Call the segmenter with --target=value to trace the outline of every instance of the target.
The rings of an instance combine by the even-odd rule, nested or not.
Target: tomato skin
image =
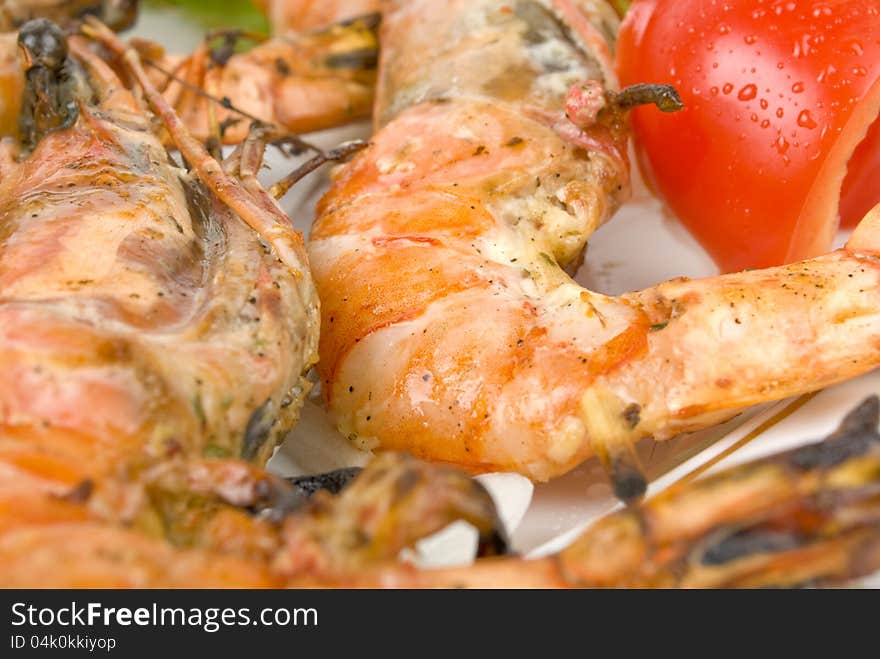
[[[880,4],[875,0],[707,0],[693,3],[679,0],[635,0],[625,19],[617,48],[618,70],[622,85],[649,82],[674,84],[685,103],[685,110],[668,116],[651,107],[638,108],[631,113],[636,149],[646,179],[725,271],[790,262],[828,251],[835,234],[838,201],[848,159],[880,111]],[[864,159],[867,167],[873,166],[870,152]],[[854,186],[864,197],[872,194]],[[849,179],[859,179],[852,170]]]

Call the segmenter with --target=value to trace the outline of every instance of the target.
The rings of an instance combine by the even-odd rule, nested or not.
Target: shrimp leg
[[[699,588],[820,585],[840,583],[880,569],[880,436],[877,432],[878,398],[871,397],[850,413],[835,433],[822,441],[729,469],[697,481],[679,484],[644,504],[628,508],[600,520],[570,546],[552,557],[526,561],[509,558],[486,559],[466,568],[419,571],[400,565],[379,567],[365,573],[344,575],[345,582],[370,587],[670,587]]]
[[[249,123],[259,121],[287,135],[324,129],[368,117],[373,103],[378,53],[377,36],[378,14],[372,14],[305,33],[291,33],[269,39],[237,30],[211,34],[188,56],[167,54],[159,44],[135,38],[131,43],[140,52],[153,81],[198,139],[236,145],[246,137]],[[75,19],[74,25],[93,15],[102,16],[120,30],[133,18],[136,3],[131,0],[86,0],[76,3],[52,1],[48,4],[36,2],[16,3],[16,16]],[[0,135],[15,135],[21,95],[25,90],[15,33],[3,34],[3,8],[0,4]],[[245,52],[234,52],[241,41],[254,41],[257,46]]]
[[[272,199],[261,199],[228,176],[208,177],[221,166],[195,149],[186,156],[202,168],[193,175],[172,162],[139,98],[123,86],[117,74],[79,35],[66,39],[58,27],[40,19],[23,27],[20,39],[30,73],[21,122],[27,129],[27,145],[5,139],[0,156],[0,355],[7,376],[0,383],[0,488],[17,498],[30,491],[36,498],[57,497],[122,470],[172,457],[233,456],[263,464],[294,421],[309,384],[303,375],[315,358],[317,302],[298,237]],[[278,237],[286,225],[295,262],[283,262],[242,217],[259,227],[270,226]],[[222,200],[243,200],[241,217]]]
[[[506,557],[484,558],[467,567],[423,570],[397,562],[398,551],[455,519],[466,519],[479,528],[485,555],[504,551],[499,521],[487,493],[461,473],[386,453],[375,460],[339,495],[318,494],[305,508],[285,485],[235,461],[160,464],[94,484],[89,490],[77,486],[63,497],[45,498],[31,490],[22,501],[28,518],[19,520],[8,489],[0,493],[0,581],[5,585],[230,586],[463,587],[702,587],[826,585],[844,582],[880,569],[880,436],[877,432],[878,400],[872,397],[863,403],[825,440],[677,485],[652,500],[605,517],[559,554],[534,560]],[[173,526],[150,533],[148,511],[167,519],[169,510],[175,510]],[[132,490],[150,492],[149,502],[133,519],[130,505]],[[235,507],[245,505],[258,511],[258,519],[250,518]],[[194,516],[188,525],[180,509],[191,505]]]
[[[504,531],[490,496],[478,483],[460,472],[430,466],[407,457],[387,454],[370,465],[336,498],[319,491],[307,504],[301,491],[238,460],[171,460],[150,464],[125,466],[120,472],[80,484],[59,496],[48,496],[33,489],[0,487],[0,585],[85,587],[94,586],[198,586],[279,587],[296,577],[355,571],[366,565],[395,561],[403,548],[459,519],[468,521],[480,530],[480,555],[494,555],[505,551]]]

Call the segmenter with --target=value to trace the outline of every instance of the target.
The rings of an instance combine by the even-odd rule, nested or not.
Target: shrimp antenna
[[[636,503],[644,496],[648,485],[648,479],[635,450],[632,430],[638,422],[639,408],[635,406],[622,407],[620,401],[612,393],[594,386],[583,395],[582,406],[586,414],[585,422],[592,447],[608,477],[617,498],[628,504]]]
[[[284,196],[290,188],[307,175],[328,162],[335,162],[343,160],[366,147],[369,143],[363,140],[353,140],[342,144],[329,151],[320,151],[312,158],[301,165],[289,174],[270,187],[269,194],[278,199]]]
[[[228,97],[217,97],[166,69],[148,57],[141,57],[143,63],[165,75],[168,79],[173,81],[190,91],[212,102],[253,122],[268,123],[258,117],[234,105]],[[313,151],[320,154],[324,150],[293,134],[285,136],[285,142],[293,145],[298,151]],[[272,126],[280,132],[281,128]]]
[[[619,110],[624,111],[643,105],[653,104],[662,112],[668,113],[681,111],[684,107],[683,101],[675,88],[667,84],[644,84],[634,84],[619,91],[611,93],[613,105]]]

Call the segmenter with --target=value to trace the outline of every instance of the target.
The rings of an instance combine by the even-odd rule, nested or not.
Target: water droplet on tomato
[[[791,88],[792,92],[795,93],[802,93],[804,90],[804,85],[801,81],[794,83]]]
[[[725,83],[722,88],[722,92],[725,94],[729,94],[733,89],[733,84],[729,83]]]
[[[789,147],[789,143],[782,134],[779,134],[773,145],[779,154],[783,155],[786,153]]]
[[[821,71],[816,80],[821,83],[827,78],[834,75],[837,71],[836,67],[832,64],[829,64]]]
[[[725,24],[721,24],[718,28],[718,32],[723,35],[729,34],[731,27]]]
[[[781,107],[776,110],[776,115],[778,118],[782,118],[784,115],[784,111]]]
[[[719,90],[717,86],[712,86],[710,89],[710,94],[713,96],[717,96]]]
[[[809,129],[814,129],[817,125],[816,121],[811,117],[809,110],[804,110],[799,113],[797,120],[797,124],[802,127]]]
[[[768,102],[766,99],[762,98],[759,102],[761,109],[766,110],[768,107]]]
[[[744,37],[744,41],[747,45],[751,45],[755,43],[757,40],[757,36],[752,34],[753,35],[747,35]]]
[[[765,119],[760,123],[760,127],[765,129],[770,126],[770,121],[766,119]]]
[[[750,118],[752,122],[757,122],[758,120],[758,116],[756,113],[752,113],[750,116]]]
[[[738,99],[742,101],[747,101],[755,98],[757,94],[757,89],[756,85],[752,84],[748,84],[741,88],[738,93]]]
[[[857,76],[863,76],[867,75],[867,70],[865,67],[861,66],[857,66],[852,68],[852,73]]]

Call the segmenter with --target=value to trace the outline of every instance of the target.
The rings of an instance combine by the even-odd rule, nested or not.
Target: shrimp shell
[[[64,492],[74,484],[116,471],[122,465],[161,459],[169,455],[242,457],[262,465],[295,420],[309,384],[304,375],[316,358],[318,304],[301,238],[277,205],[217,171],[220,167],[195,142],[180,143],[194,169],[192,173],[175,165],[154,128],[151,116],[80,36],[69,39],[71,54],[60,70],[66,87],[36,94],[37,99],[73,94],[60,108],[75,111],[71,127],[38,121],[32,126],[47,127],[30,153],[14,139],[3,140],[0,150],[0,358],[5,374],[0,385],[0,453],[5,487]],[[169,123],[173,135],[182,132]]]
[[[323,307],[320,368],[324,395],[341,431],[361,445],[396,450],[478,471],[513,470],[540,481],[562,475],[594,454],[602,460],[621,499],[638,498],[646,485],[631,445],[643,436],[663,439],[726,419],[752,404],[815,390],[880,365],[880,267],[877,260],[877,211],[863,222],[846,248],[803,263],[694,281],[680,279],[614,298],[579,287],[565,272],[578,265],[588,236],[610,216],[629,190],[625,128],[610,108],[591,126],[577,127],[563,114],[567,91],[575,83],[593,79],[614,90],[609,63],[613,14],[599,10],[602,3],[534,0],[435,3],[423,1],[393,3],[384,15],[376,132],[371,147],[342,169],[321,204],[308,246]]]

